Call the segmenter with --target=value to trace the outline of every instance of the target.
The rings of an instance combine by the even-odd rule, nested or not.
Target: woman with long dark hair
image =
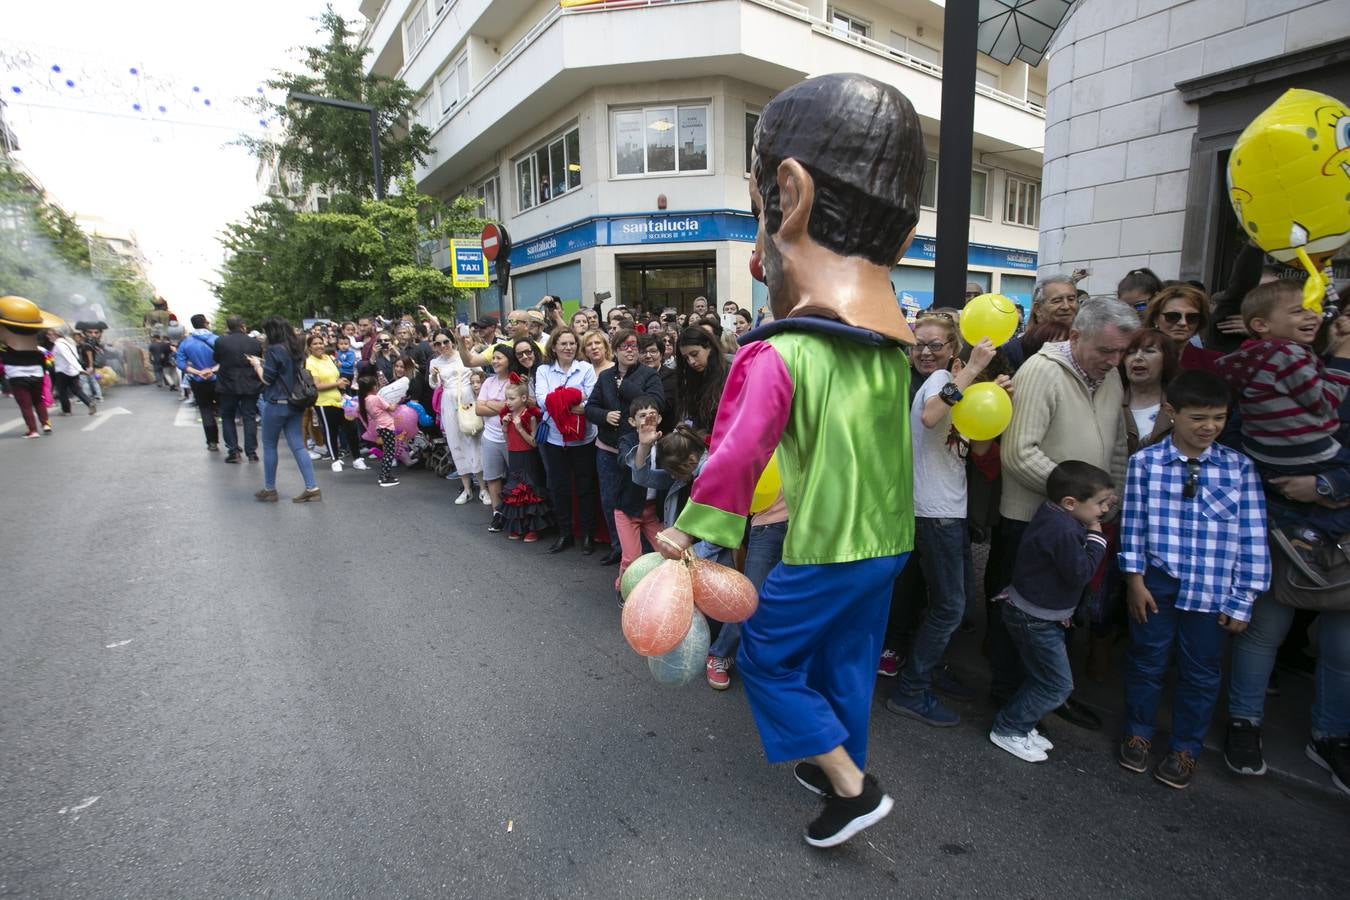
[[[680,333],[677,346],[676,365],[677,370],[675,408],[677,421],[692,423],[693,428],[711,433],[728,370],[720,342],[701,327],[686,328]]]
[[[302,420],[309,411],[292,408],[289,402],[304,352],[303,340],[287,320],[279,317],[269,317],[262,324],[267,346],[264,358],[248,357],[264,385],[261,436],[264,467],[264,487],[254,495],[261,502],[277,502],[276,481],[279,439],[283,433],[304,481],[305,490],[293,498],[293,502],[300,503],[321,500],[321,493],[316,482],[312,462],[306,450],[302,433]]]

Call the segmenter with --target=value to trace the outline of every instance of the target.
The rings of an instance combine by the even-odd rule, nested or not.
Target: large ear
[[[782,161],[777,170],[777,179],[781,224],[775,236],[790,243],[807,237],[807,227],[814,201],[814,183],[812,177],[797,160],[789,158]]]

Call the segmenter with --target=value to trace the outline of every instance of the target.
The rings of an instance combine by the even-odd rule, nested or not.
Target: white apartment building
[[[688,307],[697,295],[750,308],[764,305],[764,290],[747,272],[757,224],[750,216],[747,188],[750,138],[761,107],[780,90],[809,76],[838,71],[857,71],[894,84],[912,100],[926,129],[930,159],[918,237],[892,278],[906,306],[932,303],[936,178],[943,174],[938,140],[943,4],[929,0],[844,0],[839,7],[817,0],[617,0],[564,9],[554,0],[365,0],[360,7],[369,22],[362,38],[372,71],[401,78],[420,93],[417,116],[432,132],[432,152],[415,174],[424,193],[448,198],[466,193],[483,199],[485,217],[504,223],[513,239],[511,294],[504,305],[495,288],[481,292],[475,314],[498,314],[508,307],[533,305],[546,292],[589,306],[600,291],[627,305]],[[1044,70],[979,58],[971,196],[970,280],[1028,301],[1036,272],[1045,94]]]
[[[1245,239],[1232,210],[1226,185],[1227,157],[1243,128],[1290,87],[1313,89],[1350,102],[1350,0],[1080,0],[1057,31],[1047,57],[1049,88],[1040,263],[1045,271],[1091,270],[1085,287],[1094,294],[1113,294],[1118,280],[1133,268],[1149,267],[1164,279],[1198,279],[1213,291],[1223,288]],[[1350,259],[1336,259],[1337,279],[1350,277]]]

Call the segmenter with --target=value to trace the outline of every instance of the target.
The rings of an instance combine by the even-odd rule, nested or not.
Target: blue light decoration
[[[20,86],[15,85],[10,87],[13,94],[22,94],[23,92]]]
[[[259,119],[258,121],[259,125],[265,128],[268,127],[268,122],[264,119]]]
[[[157,108],[160,113],[162,114],[167,112],[167,108],[163,105],[159,105]]]
[[[133,103],[133,109],[138,112],[142,111],[142,105],[139,103]]]
[[[71,79],[66,79],[65,84],[67,87],[72,88],[75,86],[75,82]]]
[[[205,106],[211,106],[212,101],[208,98],[203,101]]]
[[[139,71],[137,67],[129,67],[129,74],[135,76],[139,76]]]
[[[60,73],[62,70],[59,64],[53,64],[51,67],[51,71],[55,73]]]
[[[200,93],[200,87],[195,85],[192,88],[192,92],[195,93]]]

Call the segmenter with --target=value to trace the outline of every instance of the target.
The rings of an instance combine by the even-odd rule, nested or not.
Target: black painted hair
[[[1230,389],[1226,382],[1216,374],[1200,370],[1186,370],[1166,384],[1165,393],[1167,402],[1177,414],[1188,408],[1206,408],[1229,407],[1232,397]]]
[[[1046,486],[1047,497],[1054,503],[1070,497],[1078,501],[1086,501],[1101,491],[1114,487],[1111,477],[1107,472],[1087,462],[1076,460],[1068,460],[1058,464],[1048,476]]]

